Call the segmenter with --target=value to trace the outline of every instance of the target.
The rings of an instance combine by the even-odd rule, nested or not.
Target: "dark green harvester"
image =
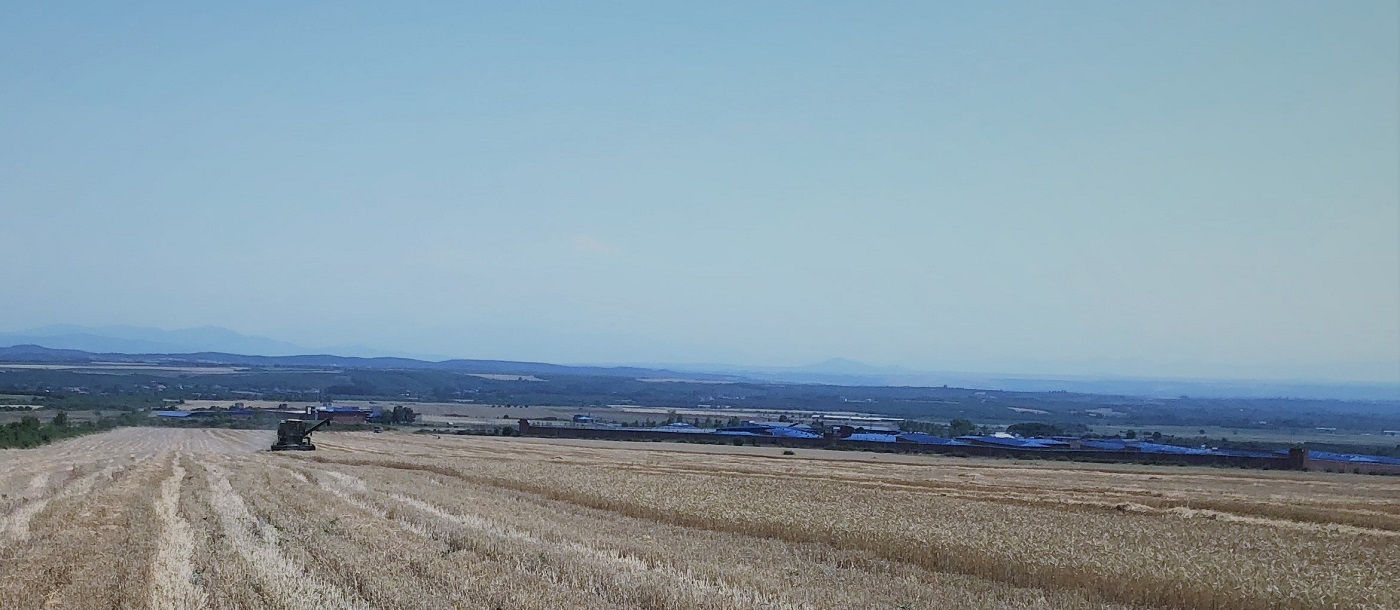
[[[304,451],[311,451],[316,449],[310,440],[311,433],[321,427],[330,423],[330,419],[313,422],[297,419],[287,419],[280,422],[277,431],[278,435],[277,442],[271,446],[271,451],[285,451],[289,450]]]

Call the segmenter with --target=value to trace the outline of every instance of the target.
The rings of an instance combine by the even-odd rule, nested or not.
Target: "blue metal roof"
[[[1210,455],[1215,453],[1212,449],[1206,448],[1196,448],[1148,442],[1140,442],[1134,444],[1141,452],[1148,453],[1193,455]]]
[[[896,435],[889,434],[862,432],[857,432],[841,440],[877,442],[884,442],[891,443],[896,442]]]
[[[768,435],[771,427],[754,425],[742,425],[740,426],[732,426],[717,429],[721,432],[744,432],[759,435]]]
[[[658,427],[642,428],[633,429],[640,431],[685,434],[716,433],[716,429],[701,428],[685,423],[679,422]]]
[[[933,445],[967,445],[967,443],[948,438],[940,437],[923,433],[912,432],[914,433],[903,433],[898,435],[897,439],[902,441]]]
[[[1396,465],[1400,465],[1400,458],[1360,454],[1354,454],[1312,450],[1308,450],[1308,459],[1331,461],[1340,461],[1360,463],[1375,463]],[[1277,453],[1286,454],[1288,450],[1282,450]]]
[[[769,434],[776,437],[793,438],[821,438],[821,435],[810,431],[793,427],[775,427],[767,429]]]
[[[821,438],[820,434],[812,432],[807,428],[801,427],[785,422],[762,422],[756,423],[752,422],[744,425],[719,428],[718,433],[746,433],[761,436],[771,436],[787,438]]]
[[[1029,444],[1028,439],[1024,439],[1016,437],[988,435],[968,435],[957,437],[957,440],[972,443],[980,443],[997,445],[1011,447],[1027,447]]]
[[[175,411],[163,410],[161,411],[154,411],[153,415],[160,417],[182,418],[194,415],[194,413],[187,411]]]
[[[957,440],[969,443],[979,443],[1020,448],[1040,449],[1053,448],[1069,448],[1069,443],[1052,439],[1042,438],[1027,438],[991,435],[968,435],[957,437]]]

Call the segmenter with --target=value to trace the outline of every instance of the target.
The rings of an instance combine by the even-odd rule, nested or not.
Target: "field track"
[[[1400,478],[1170,467],[1100,466],[808,451],[785,457],[776,450],[367,433],[318,433],[316,453],[269,453],[270,432],[128,428],[33,449],[0,451],[0,608],[617,608],[656,609],[1043,608],[1400,609]]]

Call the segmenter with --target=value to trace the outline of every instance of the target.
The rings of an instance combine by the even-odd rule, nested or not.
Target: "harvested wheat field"
[[[785,457],[777,451],[660,444],[622,444],[364,433],[319,433],[316,453],[269,453],[270,432],[125,429],[30,450],[0,451],[0,608],[675,608],[1027,608],[1400,608],[1400,478],[1160,467],[1097,466],[804,451]]]

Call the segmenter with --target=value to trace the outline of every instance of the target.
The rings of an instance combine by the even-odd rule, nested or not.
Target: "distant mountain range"
[[[90,352],[140,354],[215,351],[249,354],[276,355],[293,355],[307,352],[306,347],[262,337],[245,335],[223,328],[211,326],[172,330],[132,326],[89,327],[72,325],[51,325],[19,333],[0,333],[0,345],[15,345],[32,344],[58,349],[80,350]]]
[[[533,362],[457,359],[396,353],[358,346],[312,349],[264,337],[246,335],[215,326],[170,330],[130,326],[88,327],[56,324],[20,333],[0,333],[0,360],[42,362],[143,361],[203,362],[249,366],[306,366],[445,370],[472,373],[539,375],[591,375],[858,386],[956,387],[1028,392],[1064,392],[1153,397],[1286,398],[1400,401],[1400,384],[1370,383],[1309,383],[1249,380],[1157,379],[1074,376],[1053,377],[959,372],[926,372],[897,367],[879,366],[838,358],[798,367],[757,367],[720,364],[633,364],[617,366],[565,365]]]
[[[0,346],[0,362],[53,363],[131,363],[210,364],[252,367],[316,367],[346,369],[394,369],[447,371],[472,374],[541,375],[557,376],[564,375],[640,378],[673,378],[683,374],[675,371],[633,367],[572,366],[532,362],[459,359],[432,361],[390,357],[371,358],[330,355],[302,355],[280,356],[247,355],[215,352],[131,354],[121,353],[98,353],[68,349],[56,349],[35,345]],[[727,375],[684,373],[685,378],[706,381],[737,381],[742,379]]]
[[[167,354],[213,352],[269,356],[288,356],[310,354],[327,354],[358,357],[377,357],[388,356],[428,360],[445,360],[447,357],[419,354],[403,353],[361,346],[344,346],[313,348],[259,336],[242,334],[222,327],[210,326],[172,330],[134,326],[115,326],[93,327],[73,325],[52,325],[15,333],[0,333],[0,346],[32,345],[97,353],[141,354]]]

